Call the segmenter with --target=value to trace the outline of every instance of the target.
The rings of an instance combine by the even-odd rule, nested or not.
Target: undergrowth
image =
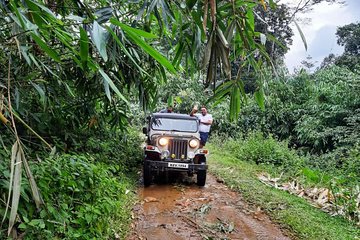
[[[15,224],[16,234],[25,239],[108,239],[123,238],[127,233],[130,220],[131,208],[134,198],[134,190],[137,179],[135,170],[141,160],[140,137],[137,131],[131,130],[127,133],[118,133],[116,138],[113,133],[103,133],[101,138],[91,137],[68,153],[59,153],[53,157],[33,159],[30,164],[43,199],[44,205],[41,209],[37,209],[31,197],[31,190],[26,178],[22,178],[21,194],[17,220]],[[9,151],[0,150],[0,156],[5,157],[0,160],[0,170],[3,174],[0,178],[0,214],[1,220],[5,213],[5,206],[9,185],[9,170],[8,165],[10,161]],[[8,213],[0,230],[0,239],[6,239]],[[46,155],[39,152],[40,157]]]

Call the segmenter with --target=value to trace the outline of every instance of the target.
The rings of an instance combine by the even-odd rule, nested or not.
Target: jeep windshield
[[[151,124],[151,128],[154,130],[170,131],[187,132],[197,132],[198,130],[198,123],[196,119],[178,119],[166,118],[156,117],[158,118],[153,118]]]

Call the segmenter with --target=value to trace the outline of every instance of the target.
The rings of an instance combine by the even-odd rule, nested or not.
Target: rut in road
[[[171,184],[153,185],[147,188],[141,187],[138,190],[140,201],[133,209],[134,215],[134,221],[132,224],[132,230],[127,239],[132,240],[138,239],[157,240],[167,239],[170,240],[190,239],[194,240],[201,239],[290,239],[281,232],[279,227],[272,223],[266,215],[259,209],[255,209],[242,201],[239,194],[229,189],[223,184],[219,183],[214,176],[208,174],[208,179],[205,187],[200,188],[193,183],[187,185]]]

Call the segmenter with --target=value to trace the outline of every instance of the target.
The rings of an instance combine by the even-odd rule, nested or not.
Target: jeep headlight
[[[190,140],[189,145],[191,148],[195,148],[199,145],[199,141],[195,139],[191,139],[193,140]]]
[[[160,146],[164,146],[168,144],[168,139],[166,138],[160,138],[159,141],[158,140]]]

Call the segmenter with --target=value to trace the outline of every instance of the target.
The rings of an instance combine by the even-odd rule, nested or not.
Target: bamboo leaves
[[[143,49],[146,52],[171,72],[176,74],[176,71],[173,65],[162,55],[156,50],[143,40],[141,37],[149,38],[153,38],[153,35],[149,33],[132,28],[121,23],[115,19],[114,20],[113,18],[109,21],[115,25],[120,26],[121,28],[133,42]]]
[[[121,93],[109,76],[105,73],[103,69],[99,68],[99,72],[102,76],[104,80],[104,85],[107,97],[111,103],[111,97],[109,89],[109,85],[113,91],[126,103],[129,104],[127,100]]]
[[[81,26],[80,28],[80,55],[82,67],[85,69],[87,65],[89,52],[89,40],[87,34],[87,33]]]
[[[296,21],[294,21],[296,27],[300,35],[304,45],[305,49],[306,51],[307,49],[307,44],[305,36],[302,31],[300,27]]]
[[[262,111],[265,111],[265,98],[264,89],[262,88],[258,89],[254,94],[255,100]]]
[[[26,174],[29,180],[33,198],[35,202],[37,209],[39,209],[43,203],[40,195],[39,190],[33,176],[27,161],[23,150],[20,141],[16,140],[12,147],[11,155],[10,170],[10,176],[8,198],[5,213],[2,222],[5,221],[10,204],[10,198],[11,200],[11,207],[10,211],[8,231],[9,236],[11,232],[16,220],[17,212],[20,198],[22,173],[22,167],[24,164]]]
[[[93,28],[91,33],[92,39],[93,42],[101,56],[105,62],[108,60],[108,57],[106,49],[106,44],[107,32],[103,27],[99,25],[97,21],[94,21],[93,24]]]
[[[22,162],[24,165],[25,171],[30,184],[31,189],[32,193],[32,196],[38,210],[43,204],[44,204],[42,199],[38,188],[31,170],[28,163],[27,158],[26,160],[24,152],[22,148],[20,148],[20,150],[22,158]],[[51,154],[54,154],[55,148],[55,146],[52,150]]]
[[[33,40],[38,44],[41,49],[45,51],[48,55],[49,56],[53,59],[58,62],[61,62],[60,58],[57,52],[49,47],[41,38],[34,33],[32,33],[30,34]]]
[[[10,235],[13,226],[15,222],[18,206],[20,197],[21,179],[21,174],[22,168],[21,159],[22,157],[20,151],[20,146],[17,140],[12,147],[11,164],[11,173],[13,173],[10,180],[10,185],[13,187],[9,189],[8,203],[9,203],[11,190],[12,192],[11,203],[11,207],[9,220],[8,235]],[[9,206],[8,204],[7,207]]]

